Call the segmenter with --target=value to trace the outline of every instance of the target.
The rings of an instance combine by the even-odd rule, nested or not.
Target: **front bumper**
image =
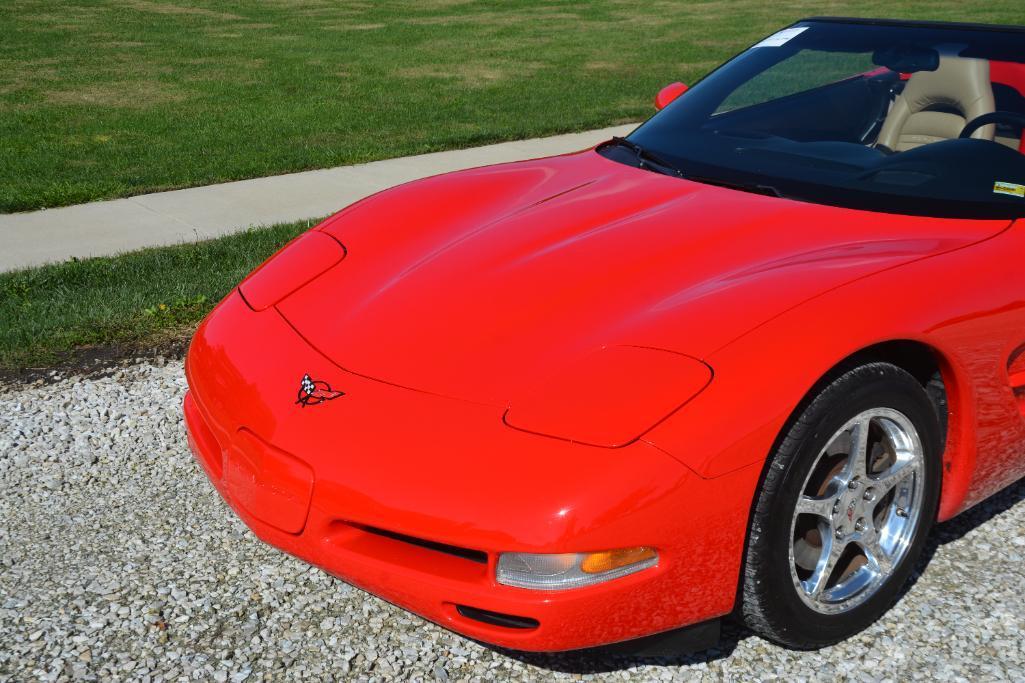
[[[468,403],[386,384],[339,368],[303,341],[274,309],[254,314],[234,293],[201,325],[189,353],[186,419],[192,450],[222,497],[262,540],[370,592],[466,636],[508,648],[537,651],[567,650],[620,642],[716,618],[732,610],[750,499],[758,471],[749,469],[712,480],[703,479],[643,440],[623,449],[597,448],[524,433],[502,425],[502,408]],[[580,552],[643,545],[659,549],[659,566],[599,585],[563,591],[534,591],[497,584],[494,570],[499,552]],[[331,383],[346,396],[311,408],[295,404],[296,390],[304,373]]]

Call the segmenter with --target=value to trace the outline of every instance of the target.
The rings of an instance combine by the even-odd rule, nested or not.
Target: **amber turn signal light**
[[[580,566],[582,572],[589,574],[598,574],[618,569],[626,566],[657,559],[657,552],[651,547],[635,547],[591,553],[586,554]]]
[[[625,576],[658,565],[658,552],[651,547],[633,547],[622,549],[583,553],[542,554],[528,553],[500,553],[496,571],[498,583],[506,585],[539,590],[559,590],[589,586]]]

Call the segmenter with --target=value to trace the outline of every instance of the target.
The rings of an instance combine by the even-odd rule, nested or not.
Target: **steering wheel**
[[[966,124],[959,135],[959,139],[963,139],[971,137],[978,129],[984,126],[999,122],[1011,123],[1025,127],[1025,114],[1008,111],[995,111],[977,117]]]

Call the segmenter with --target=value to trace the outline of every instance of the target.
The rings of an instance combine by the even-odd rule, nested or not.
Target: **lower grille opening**
[[[456,605],[457,612],[464,617],[490,625],[515,629],[536,629],[539,625],[539,621],[532,618],[506,614],[463,605]]]
[[[365,532],[427,549],[432,550],[486,565],[488,561],[487,553],[480,551],[439,543],[373,527],[360,525],[356,527]]]

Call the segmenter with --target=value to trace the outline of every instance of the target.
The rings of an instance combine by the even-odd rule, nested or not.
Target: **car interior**
[[[980,126],[968,137],[994,141],[1025,154],[1025,64],[952,56],[941,56],[935,70],[922,70],[911,73],[896,71],[883,67],[830,84],[740,109],[724,112],[730,121],[728,128],[762,132],[804,142],[836,140],[862,143],[888,154],[906,151],[931,143],[957,139],[968,124],[985,115],[996,115],[993,123]],[[1005,112],[1017,116],[1000,116]]]
[[[1025,64],[949,56],[941,57],[936,71],[922,71],[902,76],[904,87],[894,99],[881,128],[875,146],[882,149],[898,152],[944,140],[957,139],[968,124],[983,115],[999,112],[1013,112],[1025,118]],[[991,140],[1025,153],[1025,126],[1011,116],[978,128],[969,136],[976,139]]]
[[[897,152],[905,151],[926,144],[957,138],[968,123],[983,115],[997,111],[989,77],[989,64],[986,60],[951,57],[942,57],[935,71],[921,71],[910,75],[902,91],[895,99],[885,119],[875,147]],[[977,139],[994,139],[994,126],[990,125],[976,130],[971,136]]]
[[[793,36],[754,46],[698,82],[627,138],[599,149],[600,153],[621,162],[736,189],[853,208],[931,216],[1018,217],[1025,215],[1025,29],[903,22],[820,19],[804,21],[783,32]]]

